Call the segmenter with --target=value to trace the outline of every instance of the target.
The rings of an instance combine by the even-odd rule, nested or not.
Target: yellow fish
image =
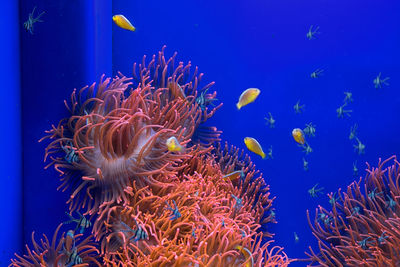
[[[251,151],[259,155],[264,159],[266,156],[266,155],[263,150],[261,146],[256,139],[255,139],[251,137],[246,137],[245,139],[244,137],[244,142],[247,148]]]
[[[257,88],[248,88],[240,95],[238,103],[236,105],[238,110],[239,110],[244,106],[245,106],[250,103],[254,102],[260,93],[260,90]]]
[[[120,27],[121,28],[132,31],[135,31],[136,29],[126,17],[120,14],[116,15],[115,14],[112,18],[116,25]]]
[[[179,142],[176,138],[177,137],[171,136],[173,137],[168,138],[166,142],[166,145],[169,151],[173,152],[177,152],[182,151],[183,148]]]
[[[238,245],[234,248],[240,251],[245,258],[246,260],[246,264],[243,266],[249,267],[253,267],[254,265],[254,260],[251,252],[246,248],[239,245]],[[249,259],[250,257],[250,261]]]
[[[232,181],[238,179],[239,177],[243,178],[244,176],[244,172],[241,170],[237,171],[235,171],[227,174],[222,177],[225,181],[231,180]]]
[[[305,140],[303,131],[299,128],[295,128],[294,130],[293,128],[292,135],[293,137],[296,142],[302,145],[305,144]]]

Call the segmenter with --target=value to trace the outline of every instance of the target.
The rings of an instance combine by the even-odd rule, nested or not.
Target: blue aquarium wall
[[[111,75],[111,1],[22,1],[6,1],[2,7],[5,15],[0,24],[0,33],[3,38],[0,51],[2,59],[0,63],[3,93],[6,97],[2,109],[6,131],[2,131],[2,146],[7,152],[1,153],[2,163],[1,196],[2,200],[1,211],[5,215],[1,221],[3,231],[0,244],[0,265],[5,266],[16,253],[21,254],[25,253],[25,243],[31,244],[32,231],[36,231],[36,239],[42,238],[42,233],[51,237],[59,223],[68,220],[65,214],[67,196],[56,189],[60,185],[59,174],[52,168],[45,170],[44,151],[46,144],[37,142],[45,135],[45,130],[51,129],[51,125],[69,115],[63,103],[65,99],[69,98],[72,90],[97,81],[102,74]],[[34,23],[33,35],[22,26],[35,6],[34,17],[43,12],[40,22]]]
[[[225,104],[208,123],[223,131],[222,140],[245,150],[243,138],[249,136],[256,138],[267,152],[272,145],[273,159],[263,160],[258,156],[249,152],[256,166],[262,173],[275,199],[273,205],[278,223],[269,227],[278,246],[282,246],[290,258],[303,258],[310,245],[316,248],[316,242],[307,223],[306,210],[313,212],[319,204],[329,207],[327,193],[344,187],[364,174],[365,162],[375,165],[380,157],[385,158],[400,152],[400,83],[398,77],[400,66],[400,2],[395,0],[381,1],[368,0],[346,1],[271,1],[259,0],[237,1],[131,1],[127,0],[101,1],[89,0],[81,1],[22,0],[4,2],[0,33],[4,40],[0,43],[0,73],[6,98],[1,105],[5,128],[2,132],[2,176],[0,190],[3,233],[0,238],[0,265],[8,264],[14,253],[24,254],[24,243],[31,244],[31,233],[35,230],[37,239],[43,234],[51,237],[58,224],[66,220],[68,194],[56,190],[60,184],[59,173],[52,168],[44,169],[44,150],[47,144],[38,142],[52,125],[69,115],[63,101],[69,98],[72,91],[99,80],[101,75],[112,76],[119,71],[131,77],[133,63],[141,61],[144,54],[151,56],[166,45],[166,54],[171,55],[177,50],[177,61],[190,61],[204,73],[203,82],[216,81],[217,98]],[[313,152],[306,156],[290,135],[293,128],[304,128],[310,122],[316,125],[316,137],[308,139]],[[238,111],[235,105],[241,92],[248,87],[260,87],[261,93],[255,102]],[[112,23],[112,14],[124,14],[137,27],[135,32],[123,30]],[[352,91],[354,101],[347,106],[352,110],[350,117],[338,118],[336,111],[343,102],[345,91]],[[348,138],[351,126],[358,123],[358,137],[366,145],[365,154],[358,155],[353,147],[356,143]],[[45,13],[31,35],[22,25],[36,5],[36,14]],[[373,80],[381,72],[383,77],[390,77],[389,85],[381,89],[374,88]],[[325,191],[317,198],[313,198],[307,193],[317,182]],[[307,40],[306,34],[311,25],[320,27],[315,40]],[[269,128],[265,120],[270,111],[276,120],[276,128]],[[301,114],[296,114],[292,107],[299,101],[306,106]],[[323,69],[322,76],[313,80],[309,75],[317,69]],[[309,171],[303,170],[303,157],[309,162]],[[353,176],[353,162],[360,172]],[[300,239],[295,242],[294,231]]]
[[[2,215],[0,222],[2,233],[0,236],[0,266],[7,266],[13,254],[21,249],[23,240],[21,231],[23,222],[22,213],[22,165],[21,142],[21,106],[20,73],[19,32],[18,7],[18,3],[14,1],[7,1],[1,5],[3,14],[0,25],[0,36],[4,37],[0,43],[0,78],[2,82],[1,90],[3,98],[2,104],[0,110],[3,115],[3,123],[0,140],[2,149],[0,169],[1,173],[0,186],[0,211]]]

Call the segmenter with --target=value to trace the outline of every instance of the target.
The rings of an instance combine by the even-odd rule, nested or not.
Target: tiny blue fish
[[[34,11],[35,13],[36,5],[33,9],[33,10],[29,15],[28,19],[25,23],[24,21],[24,28],[33,35],[34,23],[38,22],[42,22],[44,21],[40,20],[41,16],[46,12],[43,12],[40,14],[35,18],[33,17]]]
[[[170,216],[170,220],[174,220],[180,218],[181,216],[181,215],[178,209],[175,201],[173,199],[174,208],[171,207],[168,202],[166,202],[168,206],[167,209],[168,210],[169,210],[173,213]]]
[[[134,221],[136,225],[136,229],[134,230],[129,226],[123,222],[122,221],[120,222],[126,229],[124,230],[119,231],[121,232],[129,232],[133,234],[129,239],[130,240],[134,239],[132,240],[135,242],[142,240],[148,239],[148,235],[143,227],[137,223],[136,219],[134,219]]]
[[[79,233],[81,234],[83,233],[85,229],[87,229],[91,227],[91,222],[87,219],[83,215],[78,212],[77,212],[80,218],[76,219],[70,214],[66,213],[70,220],[66,222],[63,223],[66,224],[74,222],[78,224],[77,225],[75,229],[75,232],[78,228],[80,229]]]
[[[66,258],[65,265],[62,266],[69,267],[70,267],[78,265],[83,263],[83,259],[79,256],[77,248],[75,242],[75,238],[74,231],[70,229],[67,233],[65,238],[62,244],[62,251],[59,252],[63,254],[67,257]]]

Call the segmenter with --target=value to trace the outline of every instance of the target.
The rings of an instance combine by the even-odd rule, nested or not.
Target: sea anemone
[[[58,237],[58,233],[62,225],[61,223],[57,228],[50,243],[46,235],[43,235],[44,240],[40,239],[40,246],[35,240],[33,231],[32,238],[33,249],[30,249],[26,244],[27,255],[20,256],[15,254],[17,259],[12,259],[10,266],[19,267],[29,267],[66,266],[72,263],[71,260],[81,263],[72,265],[75,266],[102,266],[98,261],[99,252],[95,246],[91,241],[92,237],[90,236],[81,241],[79,240],[82,236],[81,234],[68,236],[64,237],[64,232],[59,239]],[[73,246],[71,242],[67,242],[70,237],[74,239]],[[70,256],[75,252],[73,257]]]
[[[347,188],[346,192],[333,193],[329,194],[332,209],[328,210],[320,206],[316,210],[314,222],[312,223],[308,214],[309,223],[314,235],[318,240],[319,251],[315,252],[310,248],[310,253],[307,253],[312,266],[366,266],[370,267],[395,266],[400,266],[400,209],[399,205],[400,193],[400,164],[394,155],[383,162],[379,160],[378,167],[372,169],[369,164],[365,178],[351,184]]]
[[[71,186],[73,191],[68,201],[71,211],[86,208],[86,214],[94,214],[101,209],[106,209],[114,203],[124,203],[128,201],[125,190],[134,179],[140,187],[158,183],[157,178],[160,174],[170,176],[178,170],[182,162],[194,150],[206,149],[206,145],[218,140],[219,133],[214,127],[206,128],[196,135],[198,141],[192,139],[200,124],[206,121],[220,106],[209,109],[215,94],[205,94],[203,90],[208,90],[214,83],[210,83],[200,90],[197,87],[203,74],[198,74],[197,69],[191,75],[190,64],[184,65],[181,61],[175,69],[174,63],[175,55],[166,61],[163,50],[158,55],[157,61],[155,55],[148,65],[145,64],[145,56],[139,67],[139,74],[136,76],[136,63],[134,67],[134,80],[137,84],[136,90],[131,88],[132,80],[120,74],[113,79],[102,77],[98,86],[83,87],[78,93],[75,89],[71,96],[71,103],[64,102],[71,114],[69,118],[61,120],[57,127],[53,126],[41,140],[48,138],[55,139],[46,147],[45,159],[52,159],[46,168],[54,164],[56,170],[61,173],[63,182],[60,188]],[[173,136],[185,147],[178,153],[168,151],[166,140]],[[203,101],[198,102],[198,89],[203,98]]]
[[[250,266],[287,266],[291,261],[279,247],[270,248],[272,240],[266,241],[265,237],[272,237],[269,233],[261,230],[263,225],[269,222],[272,217],[263,215],[271,208],[272,201],[262,176],[254,177],[254,165],[249,161],[246,176],[242,181],[234,181],[223,179],[223,170],[229,165],[234,168],[240,162],[245,162],[234,153],[231,159],[228,159],[230,150],[222,150],[218,156],[209,152],[184,160],[185,168],[181,169],[170,187],[159,188],[151,185],[139,189],[133,182],[129,192],[131,201],[125,205],[113,205],[94,226],[94,232],[97,240],[101,242],[101,250],[104,257],[104,262],[111,266],[142,266],[146,265],[173,266],[237,266],[246,263]],[[228,165],[222,169],[216,158]],[[231,148],[237,152],[237,148]]]

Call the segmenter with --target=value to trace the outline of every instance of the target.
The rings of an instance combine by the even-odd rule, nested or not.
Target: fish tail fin
[[[236,106],[239,111],[241,109],[241,105],[238,103],[237,102]]]
[[[65,213],[69,218],[71,223],[72,222],[75,220],[76,220],[72,215],[66,212]]]
[[[261,157],[262,155],[262,159],[265,159],[266,157],[266,155],[263,151]]]

